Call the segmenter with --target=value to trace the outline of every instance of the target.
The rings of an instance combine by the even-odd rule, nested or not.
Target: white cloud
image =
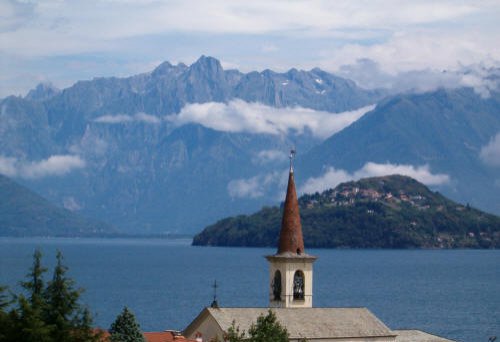
[[[252,161],[257,164],[265,164],[275,162],[282,162],[288,159],[288,155],[283,151],[281,150],[262,150],[257,153],[257,155]]]
[[[499,167],[500,165],[500,131],[496,136],[492,138],[488,144],[483,147],[480,152],[480,157],[483,162],[489,165]]]
[[[17,161],[16,158],[11,157],[7,157],[0,155],[0,174],[2,174],[11,177],[16,175],[17,174],[17,170],[16,165]]]
[[[133,120],[133,116],[126,115],[122,114],[118,114],[116,115],[104,115],[96,118],[94,121],[99,123],[112,124],[119,124],[123,123],[132,122]]]
[[[326,189],[333,188],[337,185],[341,183],[354,179],[354,176],[343,170],[337,170],[332,167],[328,167],[323,175],[316,177],[312,177],[306,180],[306,182],[298,189],[299,193],[310,193],[321,192]]]
[[[429,165],[416,166],[400,164],[392,164],[388,163],[384,164],[380,164],[369,162],[363,166],[363,168],[355,172],[356,179],[369,177],[380,176],[395,174],[403,175],[411,177],[427,185],[440,185],[449,183],[450,179],[448,175],[444,174],[432,174]]]
[[[140,122],[150,124],[157,124],[161,123],[161,119],[155,116],[151,115],[141,112],[131,115],[120,114],[114,115],[104,115],[96,118],[94,121],[98,123],[111,124],[122,124],[132,122]]]
[[[396,174],[408,176],[413,178],[427,185],[441,185],[449,183],[450,179],[448,175],[444,174],[432,174],[428,165],[418,166],[394,164],[387,163],[383,164],[368,162],[360,169],[352,173],[342,170],[337,170],[332,167],[328,167],[322,176],[309,178],[299,190],[300,193],[309,193],[320,192],[336,186],[340,183],[352,180],[357,180],[362,178],[382,176]]]
[[[7,176],[14,177],[18,177],[30,179],[36,179],[51,176],[60,176],[85,167],[85,161],[78,156],[72,155],[53,155],[46,159],[35,162],[22,161],[12,157],[8,157],[0,156],[0,172]]]
[[[233,180],[228,183],[227,189],[230,196],[234,198],[251,198],[253,199],[261,197],[265,195],[273,185],[282,185],[286,180],[286,176],[289,172],[275,172],[266,174],[259,175],[246,179],[239,179]]]
[[[2,2],[3,19],[11,30],[0,32],[0,39],[19,53],[37,55],[78,53],[112,48],[109,43],[117,40],[134,37],[172,33],[255,34],[269,34],[290,35],[305,34],[315,36],[329,35],[340,30],[350,31],[361,30],[386,30],[410,26],[446,22],[477,14],[496,6],[483,1],[470,4],[457,4],[452,1],[401,1],[393,0],[364,2],[342,1],[310,1],[302,0],[291,2],[283,0],[270,2],[265,0],[247,1],[243,0],[235,1],[216,0],[200,2],[195,0],[175,1],[112,1],[104,0],[90,2],[82,0],[73,2],[57,1],[34,2],[31,6],[20,6],[18,1]]]
[[[240,100],[233,100],[227,104],[214,102],[199,104],[189,104],[184,107],[179,114],[167,116],[167,120],[179,125],[191,123],[197,123],[216,130],[230,132],[239,132],[258,133],[278,135],[285,135],[291,132],[302,133],[306,130],[311,131],[313,135],[319,138],[326,138],[346,127],[374,108],[374,105],[363,107],[356,110],[336,114],[299,107],[287,108],[276,108],[257,103],[250,103]]]
[[[477,66],[472,67],[474,68],[469,68],[466,73],[462,74],[460,80],[459,84],[462,86],[471,87],[479,94],[484,98],[487,98],[491,96],[491,92],[500,89],[500,82],[499,73],[500,69],[496,69],[495,71],[488,70]]]
[[[70,196],[68,197],[64,197],[63,200],[63,207],[68,210],[73,211],[77,211],[82,209],[82,207],[77,201],[74,197]]]
[[[248,198],[256,198],[260,197],[264,195],[264,189],[260,185],[260,177],[256,176],[248,179],[241,179],[233,180],[229,182],[227,188],[228,192],[231,197]]]
[[[328,52],[320,65],[328,70],[339,70],[342,65],[349,65],[360,59],[371,59],[380,65],[381,70],[393,75],[406,71],[431,69],[436,70],[458,70],[464,65],[471,65],[491,61],[500,60],[500,46],[493,43],[500,38],[500,33],[485,34],[481,32],[472,30],[465,32],[458,32],[446,30],[440,27],[415,30],[394,31],[388,38],[374,44],[363,44],[359,42],[351,42]]]
[[[226,65],[239,65],[248,70],[271,68],[282,70],[292,67],[307,68],[318,66],[334,71],[361,58],[369,58],[380,64],[383,69],[393,74],[413,70],[454,70],[461,64],[470,65],[487,59],[500,60],[500,2],[493,0],[474,0],[458,3],[452,0],[384,0],[362,1],[285,0],[269,1],[265,0],[159,1],[114,1],[108,0],[86,1],[8,1],[0,1],[0,65],[7,66],[0,79],[8,81],[8,85],[0,84],[0,97],[15,93],[26,93],[36,79],[51,80],[60,86],[70,84],[74,81],[99,75],[123,75],[131,71],[130,64],[146,64],[158,59],[180,60],[189,63],[203,53],[220,57]],[[76,62],[80,66],[73,69],[70,65]],[[236,41],[239,49],[234,49]]]
[[[415,92],[425,92],[434,90],[440,88],[445,88],[452,89],[462,87],[472,87],[481,97],[486,98],[490,96],[492,91],[497,91],[500,87],[500,78],[499,71],[500,63],[492,61],[466,66],[461,66],[456,70],[441,70],[429,69],[402,71],[392,74],[381,69],[381,66],[373,60],[367,58],[363,58],[356,61],[355,63],[341,66],[338,71],[338,74],[354,80],[360,86],[368,89],[379,88],[384,88],[391,89],[396,92],[414,91]]]

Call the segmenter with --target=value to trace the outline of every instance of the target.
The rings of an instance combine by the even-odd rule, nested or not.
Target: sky
[[[363,87],[431,87],[436,85],[457,83],[454,73],[467,68],[486,68],[500,65],[500,1],[412,0],[321,1],[317,0],[262,1],[216,0],[205,1],[179,0],[160,1],[156,0],[39,0],[0,0],[0,98],[10,95],[22,95],[41,82],[49,82],[60,88],[68,87],[76,81],[104,76],[126,76],[150,71],[163,61],[192,63],[202,55],[212,56],[220,60],[224,68],[236,68],[243,72],[268,69],[285,71],[293,67],[307,70],[316,67],[354,79]],[[477,83],[482,80],[468,78],[459,82]]]

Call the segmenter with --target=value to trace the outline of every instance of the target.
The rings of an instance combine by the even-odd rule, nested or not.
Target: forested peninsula
[[[419,182],[409,177],[396,175],[381,177],[375,177],[340,184],[336,188],[313,194],[305,194],[299,198],[300,212],[306,248],[498,248],[500,244],[500,217],[480,211],[467,205],[457,203],[446,198],[438,192],[434,192]],[[282,214],[280,207],[265,207],[253,214],[225,218],[207,227],[193,238],[193,245],[202,246],[228,246],[273,247],[277,245]]]

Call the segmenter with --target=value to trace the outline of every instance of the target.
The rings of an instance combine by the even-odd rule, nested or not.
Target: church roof
[[[304,246],[298,201],[295,186],[293,169],[291,166],[289,174],[288,184],[281,227],[278,250],[277,254],[291,253],[296,254],[300,254],[304,253]]]
[[[281,324],[286,327],[291,339],[306,337],[308,339],[342,338],[355,337],[367,337],[394,336],[395,334],[374,315],[367,308],[275,308],[270,310],[272,310]],[[260,315],[266,315],[269,309],[267,308],[207,308],[183,331],[187,337],[206,319],[210,316],[214,319],[223,331],[227,331],[234,320],[241,331],[248,331],[252,323],[255,323],[257,319]]]
[[[392,330],[397,336],[395,342],[454,342],[454,341],[437,336],[418,330]]]

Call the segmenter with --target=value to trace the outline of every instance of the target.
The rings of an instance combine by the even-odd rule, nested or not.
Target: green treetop
[[[288,342],[288,333],[286,328],[281,325],[273,311],[269,310],[267,316],[261,315],[257,318],[257,322],[250,327],[249,332],[251,342],[266,342],[270,341],[277,342]]]
[[[239,327],[237,327],[235,321],[233,321],[231,326],[226,333],[224,337],[224,341],[229,342],[241,342],[245,341],[252,342],[289,342],[289,335],[286,328],[281,325],[273,311],[269,310],[266,316],[261,315],[257,318],[257,322],[252,324],[248,332],[248,337],[245,336],[245,332],[240,332]]]
[[[144,336],[143,336],[139,325],[133,313],[126,307],[124,307],[123,311],[118,315],[116,319],[112,324],[109,331],[111,335],[111,342],[145,342]]]

